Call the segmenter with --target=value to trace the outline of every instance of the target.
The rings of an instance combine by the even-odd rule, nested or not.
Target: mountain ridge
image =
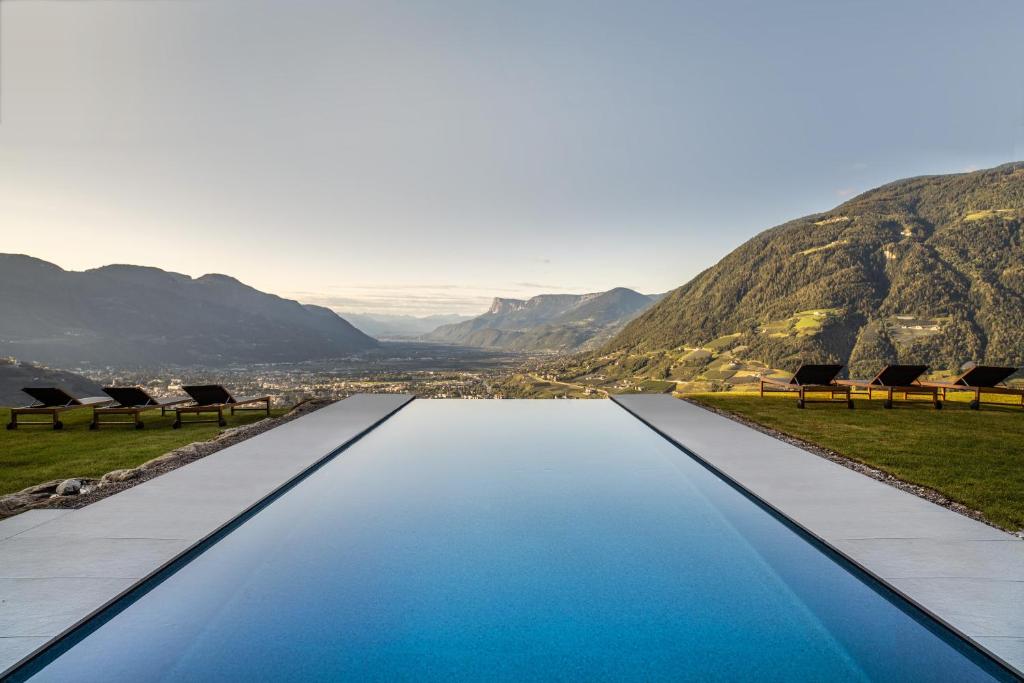
[[[561,352],[593,347],[607,339],[624,323],[654,303],[660,295],[644,295],[627,288],[619,287],[607,291],[582,294],[543,294],[525,299],[495,297],[487,312],[468,321],[439,327],[424,337],[426,340],[477,347],[529,352]]]
[[[18,361],[12,358],[0,358],[0,406],[21,406],[33,403],[33,399],[21,391],[22,387],[41,386],[54,386],[64,389],[77,398],[97,396],[105,396],[100,385],[94,381],[76,373],[44,367]]]
[[[1024,162],[1013,162],[989,169],[959,174],[919,176],[892,182],[860,194],[828,211],[798,218],[758,233],[634,319],[594,353],[552,363],[553,374],[623,390],[651,381],[661,391],[682,382],[709,389],[753,383],[760,375],[793,370],[803,362],[845,363],[851,376],[870,377],[888,362],[922,363],[941,373],[954,373],[968,362],[1024,366]]]
[[[260,291],[224,274],[209,274],[196,278],[151,267],[117,264],[81,271],[70,271],[37,258],[20,254],[0,254],[0,354],[53,365],[76,367],[84,363],[119,365],[212,365],[310,360],[340,356],[376,347],[378,343],[329,309],[304,304]]]

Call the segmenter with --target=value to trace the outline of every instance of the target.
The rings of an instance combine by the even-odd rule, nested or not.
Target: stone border
[[[1024,529],[1014,531],[1000,526],[987,519],[983,513],[947,497],[936,490],[901,479],[883,470],[871,466],[820,445],[761,424],[740,414],[731,412],[702,402],[698,399],[680,396],[679,400],[692,404],[806,451],[864,475],[902,491],[916,496],[969,518],[1005,532],[1024,538]]]

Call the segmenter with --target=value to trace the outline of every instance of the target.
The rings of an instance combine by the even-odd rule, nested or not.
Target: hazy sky
[[[620,285],[654,293],[678,286],[758,231],[799,215],[826,210],[853,194],[899,177],[966,170],[1024,158],[1024,4],[1021,0],[834,2],[484,2],[339,2],[195,0],[1,0],[0,16],[0,251],[28,253],[76,270],[116,262],[152,265],[193,275],[221,271],[262,289],[347,310],[425,313],[482,311],[490,297],[601,290]]]

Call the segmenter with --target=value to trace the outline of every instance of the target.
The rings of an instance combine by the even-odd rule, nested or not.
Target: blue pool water
[[[18,674],[33,680],[337,680],[558,679],[591,680],[998,680],[1007,674],[959,640],[819,549],[610,401],[420,401],[414,402],[204,551]]]

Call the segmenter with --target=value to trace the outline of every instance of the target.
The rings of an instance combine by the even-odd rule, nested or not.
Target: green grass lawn
[[[700,402],[740,415],[760,424],[825,447],[852,459],[888,472],[905,481],[931,488],[984,514],[991,522],[1011,530],[1024,529],[1024,409],[1017,407],[984,406],[979,412],[966,407],[967,393],[954,400],[952,394],[942,410],[935,410],[928,404],[908,405],[900,402],[891,410],[884,409],[880,400],[857,399],[854,410],[845,409],[845,404],[809,404],[805,410],[797,409],[795,395],[773,395],[762,399],[755,395],[739,393],[714,393],[688,396]]]
[[[173,449],[192,442],[212,439],[220,430],[215,423],[188,425],[176,430],[172,429],[173,413],[161,418],[159,410],[143,413],[144,429],[105,425],[98,431],[88,431],[91,409],[67,411],[60,417],[66,426],[59,432],[43,426],[21,426],[15,431],[0,430],[0,496],[49,480],[73,477],[96,478],[112,470],[133,467]],[[226,417],[229,427],[255,422],[263,417],[263,412],[250,412]],[[0,409],[0,419],[5,424],[10,421],[9,409]],[[277,416],[288,411],[284,409],[272,409],[271,414]],[[46,416],[25,416],[30,420]]]

